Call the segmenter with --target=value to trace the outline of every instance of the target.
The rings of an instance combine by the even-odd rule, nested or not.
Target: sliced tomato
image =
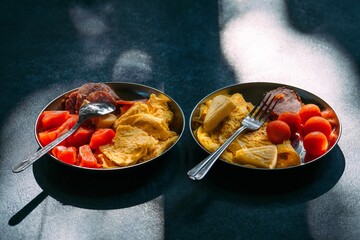
[[[131,106],[135,104],[135,103],[139,101],[144,101],[142,100],[135,101],[121,100],[117,100],[116,103],[118,105],[130,105]]]
[[[66,145],[69,146],[79,147],[86,144],[89,144],[91,137],[95,130],[94,128],[81,126],[81,127],[76,130],[66,141]]]
[[[42,114],[41,118],[42,128],[45,130],[54,129],[52,128],[57,128],[63,124],[70,116],[70,113],[67,111],[44,111]]]
[[[107,128],[102,128],[104,129],[99,129],[95,131],[90,140],[90,144],[89,144],[91,149],[95,149],[99,148],[99,146],[105,145],[111,143],[113,138],[115,137],[115,132],[113,129]]]
[[[69,164],[76,164],[77,160],[77,149],[74,147],[57,146],[52,149],[52,154],[57,158],[60,160]]]
[[[127,110],[131,108],[136,102],[137,101],[129,101],[123,100],[119,100],[115,103],[119,105],[120,105],[120,111],[121,115],[127,112]]]
[[[56,139],[58,134],[56,130],[50,131],[52,130],[48,130],[48,131],[41,132],[38,134],[38,138],[40,142],[41,145],[44,146],[48,145],[50,143]]]
[[[96,158],[93,153],[89,145],[84,145],[79,147],[79,159],[80,163],[79,165],[83,167],[94,168],[100,168],[102,165],[98,163]]]
[[[62,135],[68,131],[77,123],[79,116],[74,114],[71,114],[69,118],[57,129],[58,133],[58,134],[57,138],[58,137]]]
[[[124,105],[120,107],[120,111],[121,115],[125,114],[132,106],[130,105]]]
[[[57,128],[50,129],[42,132],[38,133],[38,137],[41,145],[44,146],[45,146],[66,132],[75,125],[78,119],[78,116],[76,115],[70,115],[70,116],[62,125]]]

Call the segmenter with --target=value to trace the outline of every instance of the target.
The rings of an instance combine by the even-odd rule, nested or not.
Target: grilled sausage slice
[[[281,96],[277,104],[273,110],[272,113],[271,117],[272,119],[276,119],[281,113],[286,112],[299,112],[300,109],[302,105],[302,102],[300,96],[293,90],[289,89],[285,87],[280,87],[275,89],[268,92],[267,94],[269,94]]]
[[[66,110],[73,114],[77,114],[85,99],[86,101],[93,102],[106,102],[115,104],[116,101],[121,99],[108,85],[101,83],[88,83],[83,85],[76,91],[70,94],[65,101],[65,110]]]

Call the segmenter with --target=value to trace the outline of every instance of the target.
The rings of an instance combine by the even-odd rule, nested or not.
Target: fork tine
[[[253,114],[255,113],[255,116],[254,114],[253,118],[256,118],[261,111],[261,110],[264,106],[270,97],[272,95],[269,95],[264,102],[264,100],[263,100],[264,98],[261,100],[260,101],[252,110],[248,115],[248,116],[252,117]],[[256,113],[254,112],[257,111]]]
[[[272,111],[275,107],[279,99],[280,98],[276,98],[276,96],[273,96],[273,97],[270,102],[262,113],[261,116],[259,116],[258,120],[261,121],[265,122],[269,117]],[[275,103],[274,101],[275,98]]]

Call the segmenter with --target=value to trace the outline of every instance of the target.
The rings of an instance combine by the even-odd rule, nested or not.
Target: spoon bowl
[[[24,170],[29,166],[33,164],[34,162],[47,153],[53,148],[57,145],[63,141],[76,131],[86,120],[93,117],[105,115],[114,111],[117,108],[113,105],[108,103],[102,102],[96,103],[90,103],[85,105],[80,108],[79,113],[79,118],[76,124],[68,131],[38,151],[33,155],[26,159],[15,165],[12,170],[14,173],[18,173]]]
[[[114,111],[115,111],[116,107],[112,104],[103,102],[98,102],[96,103],[90,103],[83,106],[79,109],[79,121],[83,120],[84,121],[92,117],[100,116],[108,114]]]

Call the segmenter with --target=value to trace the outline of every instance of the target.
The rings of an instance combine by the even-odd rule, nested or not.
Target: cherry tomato
[[[315,132],[311,132],[306,135],[303,140],[303,144],[305,149],[308,154],[315,156],[319,156],[323,154],[327,151],[328,147],[328,142],[327,138],[323,133],[316,131]]]
[[[279,120],[283,121],[289,125],[291,132],[292,136],[293,135],[299,131],[301,124],[301,120],[300,116],[296,113],[294,112],[283,112],[278,116],[278,120]]]
[[[337,132],[334,131],[333,130],[328,138],[328,142],[329,146],[328,146],[329,148],[333,146],[335,143],[338,137],[338,136]]]
[[[309,118],[304,125],[304,133],[305,135],[311,132],[317,131],[321,132],[327,137],[329,137],[332,130],[331,123],[330,125],[329,121],[322,117],[316,116]]]
[[[327,109],[321,112],[322,117],[323,117],[328,120],[332,127],[335,128],[339,126],[339,123],[333,110]]]
[[[321,116],[321,112],[319,107],[317,105],[313,104],[305,104],[307,105],[303,105],[298,113],[301,119],[303,125],[304,124],[305,124],[308,119],[314,116]]]
[[[280,144],[284,141],[289,139],[291,134],[290,128],[288,124],[283,121],[279,120],[274,120],[267,125],[266,131],[272,143],[276,144]]]

